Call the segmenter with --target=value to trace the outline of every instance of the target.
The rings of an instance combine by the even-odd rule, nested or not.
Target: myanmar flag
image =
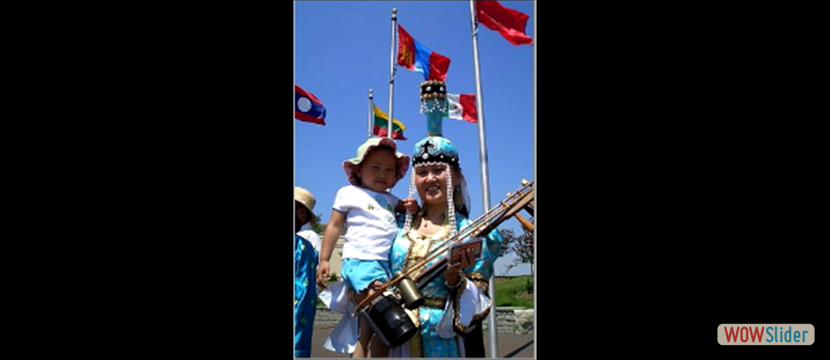
[[[374,119],[373,134],[380,137],[384,137],[387,136],[388,120],[388,115],[386,114],[375,105],[373,103],[374,113]],[[394,118],[393,123],[392,139],[407,140],[403,134],[403,130],[405,130],[405,126],[398,120]]]

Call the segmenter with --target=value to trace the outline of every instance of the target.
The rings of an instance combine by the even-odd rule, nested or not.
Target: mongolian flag
[[[325,126],[325,119],[326,113],[325,108],[320,100],[316,96],[309,92],[307,92],[295,84],[295,118],[302,121],[318,124]]]
[[[453,94],[447,93],[448,109],[448,116],[449,118],[467,121],[473,123],[477,123],[477,116],[475,98],[475,94]]]
[[[373,103],[374,113],[374,119],[373,134],[380,137],[384,137],[388,135],[387,130],[389,121],[388,119],[388,115],[386,114],[375,105]],[[405,126],[398,120],[394,118],[393,123],[392,139],[407,140],[403,134],[403,130],[405,130]]]
[[[476,8],[477,21],[490,29],[498,32],[512,44],[517,46],[526,44],[530,45],[533,41],[525,32],[528,15],[513,9],[503,7],[498,1],[484,1],[478,0],[475,2]]]
[[[450,59],[427,48],[418,42],[410,35],[404,29],[401,25],[398,25],[398,48],[397,63],[409,70],[421,73],[426,80],[438,80],[445,81],[446,76],[450,63]]]

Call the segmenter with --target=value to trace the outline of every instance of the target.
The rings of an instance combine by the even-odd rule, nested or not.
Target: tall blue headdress
[[[466,216],[469,216],[470,203],[466,183],[460,171],[458,151],[450,140],[442,136],[442,120],[447,115],[446,84],[441,80],[429,80],[421,83],[420,110],[427,117],[427,132],[428,136],[417,142],[411,157],[413,168],[409,191],[409,198],[413,197],[415,190],[415,170],[418,166],[443,164],[446,166],[448,207],[447,215],[450,227],[450,234],[456,233],[455,212],[458,205],[459,211]],[[412,215],[407,213],[404,229],[407,233],[411,226]],[[457,168],[460,178],[456,179],[457,184],[453,185],[452,171],[453,167]]]

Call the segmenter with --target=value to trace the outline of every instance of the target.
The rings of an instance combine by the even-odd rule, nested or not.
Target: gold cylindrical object
[[[405,304],[407,309],[414,309],[419,307],[423,304],[425,300],[423,296],[419,290],[416,285],[410,278],[406,277],[399,282],[398,287],[400,291],[401,296]]]

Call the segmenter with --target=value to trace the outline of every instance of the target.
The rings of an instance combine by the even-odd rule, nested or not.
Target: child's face
[[[308,222],[308,214],[307,209],[304,205],[297,201],[295,201],[295,214],[301,225],[306,225],[304,224]]]
[[[362,186],[376,192],[385,192],[397,183],[397,160],[392,150],[387,148],[378,147],[373,149],[362,162],[356,173],[361,180]]]

